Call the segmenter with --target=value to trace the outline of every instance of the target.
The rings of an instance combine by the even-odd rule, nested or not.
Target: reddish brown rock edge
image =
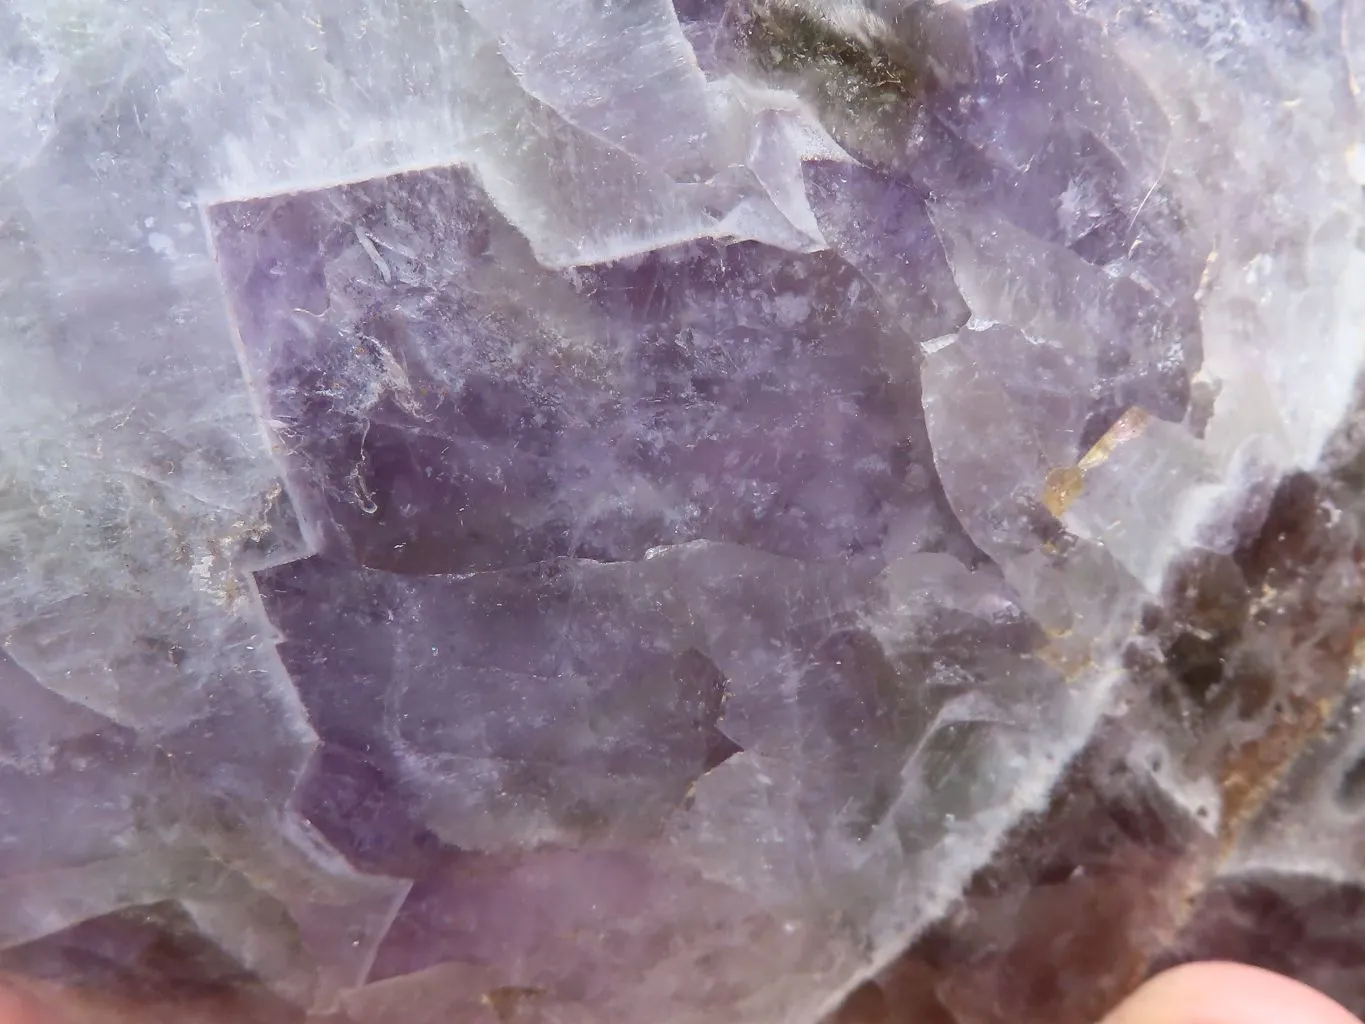
[[[1360,888],[1323,883],[1288,910],[1282,889],[1247,878],[1219,879],[1216,871],[1303,752],[1323,733],[1356,673],[1365,629],[1362,540],[1365,506],[1365,412],[1358,411],[1333,443],[1324,471],[1282,479],[1262,519],[1230,558],[1197,551],[1176,567],[1164,605],[1150,609],[1126,653],[1127,712],[1113,717],[1063,775],[1047,809],[1016,827],[950,914],[921,936],[893,965],[851,995],[829,1024],[977,1024],[1024,1020],[1085,1024],[1099,1019],[1153,972],[1178,962],[1215,957],[1242,960],[1322,984],[1314,965],[1325,942],[1340,961],[1343,937],[1304,919],[1304,906],[1328,902],[1350,914],[1365,905]],[[1156,730],[1185,773],[1214,779],[1223,805],[1216,829],[1179,805],[1133,760],[1134,740]],[[1331,993],[1357,1014],[1365,1013],[1365,983]],[[1356,944],[1347,959],[1365,968],[1365,945]]]

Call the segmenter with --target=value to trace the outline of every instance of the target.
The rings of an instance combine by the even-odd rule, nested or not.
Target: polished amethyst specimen
[[[1228,955],[1298,973],[1362,1010],[1359,828],[1363,484],[1357,377],[1365,273],[1355,0],[1290,10],[1243,3],[853,0],[467,0],[438,4],[84,4],[79,31],[51,5],[0,0],[0,38],[14,41],[0,105],[19,128],[0,162],[0,582],[0,967],[9,986],[68,1020],[529,1024],[1091,1021],[1152,969],[1196,956]]]

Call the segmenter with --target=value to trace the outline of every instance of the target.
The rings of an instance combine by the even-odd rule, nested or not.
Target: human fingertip
[[[1102,1024],[1361,1024],[1360,1020],[1331,998],[1300,982],[1260,968],[1229,962],[1204,962],[1177,966],[1150,979],[1107,1016]]]
[[[29,1000],[13,989],[0,985],[0,1024],[42,1024]]]

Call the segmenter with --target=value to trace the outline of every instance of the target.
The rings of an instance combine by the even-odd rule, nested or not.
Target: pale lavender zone
[[[0,651],[0,684],[6,699],[0,714],[0,879],[85,864],[115,854],[137,824],[136,778],[149,775],[153,762],[133,733],[53,693]],[[79,806],[80,815],[50,813],[55,806]]]
[[[364,753],[372,771],[384,772],[423,793],[424,816],[444,825],[448,840],[462,846],[502,850],[544,831],[567,838],[593,834],[625,839],[649,835],[702,771],[735,749],[716,728],[724,682],[714,664],[692,645],[669,576],[648,563],[616,569],[572,561],[464,577],[411,577],[345,569],[316,559],[274,571],[264,580],[269,608],[287,639],[281,650],[321,735],[340,750]],[[348,830],[342,847],[366,851],[378,862],[384,833],[403,834],[394,816],[402,802],[392,799],[374,808],[383,818],[336,814],[334,825]],[[357,770],[336,762],[340,782]]]

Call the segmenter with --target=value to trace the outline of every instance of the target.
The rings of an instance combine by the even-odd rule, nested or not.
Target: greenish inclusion
[[[770,9],[755,14],[744,32],[751,58],[769,74],[802,78],[814,92],[813,99],[829,110],[883,111],[926,96],[936,86],[927,34],[919,24],[911,23],[896,42],[877,40],[865,42],[850,37],[802,10]]]

